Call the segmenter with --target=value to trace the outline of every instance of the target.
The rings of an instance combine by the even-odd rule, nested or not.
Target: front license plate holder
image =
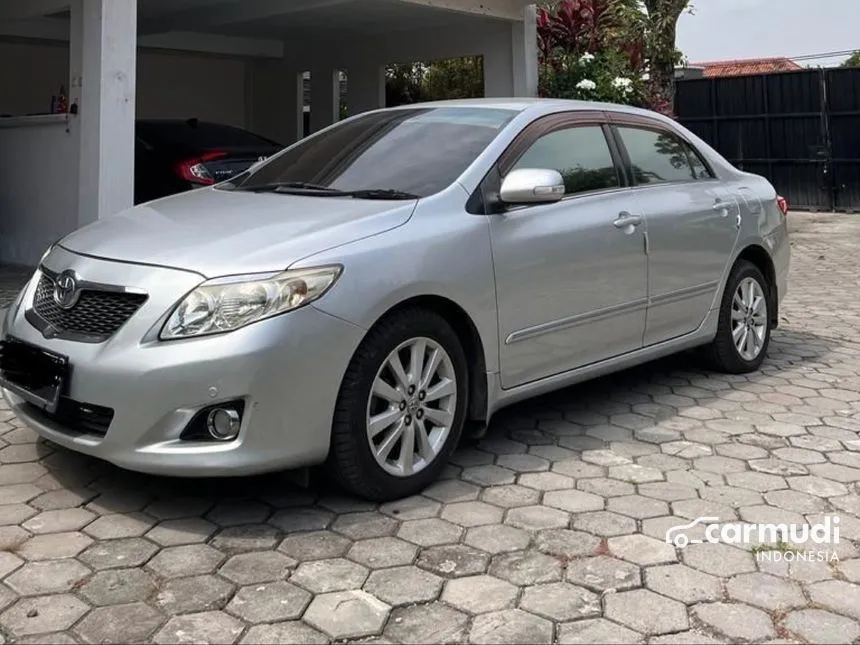
[[[50,414],[56,413],[62,396],[66,388],[70,371],[68,357],[41,348],[26,342],[10,337],[0,341],[0,385],[26,401]]]

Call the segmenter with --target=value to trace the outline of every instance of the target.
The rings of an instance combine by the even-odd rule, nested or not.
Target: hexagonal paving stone
[[[162,522],[146,534],[147,538],[162,546],[178,546],[205,542],[218,530],[216,525],[201,518],[180,518]]]
[[[370,594],[360,590],[350,590],[316,596],[307,610],[304,617],[305,622],[336,640],[360,638],[380,634],[390,611],[390,607]]]
[[[12,572],[24,565],[24,561],[20,558],[12,553],[0,551],[0,578],[4,578]]]
[[[810,476],[788,477],[787,482],[791,488],[818,497],[834,497],[844,495],[848,493],[848,489],[844,484],[819,477]]]
[[[562,565],[558,558],[534,551],[521,551],[497,555],[492,560],[489,570],[490,574],[511,582],[516,585],[521,586],[557,581],[561,579]]]
[[[520,473],[548,471],[550,465],[550,461],[533,454],[506,454],[499,457],[496,462],[498,466]]]
[[[505,523],[517,528],[535,531],[552,528],[562,528],[567,526],[569,522],[569,515],[565,512],[544,506],[530,506],[514,508],[508,511]]]
[[[678,561],[674,547],[661,541],[639,534],[609,538],[608,543],[609,552],[620,558],[644,566]]]
[[[22,599],[4,612],[0,618],[0,622],[6,631],[13,636],[22,636],[63,631],[69,628],[83,616],[90,608],[80,600],[69,594],[59,594]]]
[[[519,485],[534,491],[545,491],[569,489],[573,488],[576,482],[573,478],[556,472],[544,472],[540,473],[531,473],[520,476],[518,480]],[[535,504],[539,502],[539,494],[533,498],[531,504]]]
[[[418,557],[417,566],[447,578],[458,578],[477,574],[485,572],[489,565],[490,558],[489,554],[468,546],[467,545],[445,545],[424,549]]]
[[[301,617],[311,601],[312,595],[306,591],[287,582],[279,581],[269,583],[247,586],[240,589],[226,607],[228,612],[250,623],[266,623],[297,619]]]
[[[854,642],[860,635],[860,625],[851,619],[819,609],[804,609],[790,613],[786,616],[782,623],[785,629],[809,643],[825,645],[841,642]]]
[[[384,514],[402,521],[431,518],[437,515],[441,507],[440,503],[420,495],[416,495],[410,497],[386,503],[379,507],[379,511]]]
[[[164,616],[155,609],[142,602],[97,608],[91,612],[73,629],[85,642],[94,643],[146,642],[147,638],[164,622]]]
[[[313,531],[309,532],[297,533],[285,538],[277,549],[297,561],[306,561],[342,557],[350,547],[351,543],[347,538],[329,531]]]
[[[77,531],[83,528],[95,519],[96,515],[82,508],[46,510],[23,523],[22,528],[32,533],[37,534]]]
[[[206,519],[215,524],[222,527],[262,523],[270,516],[271,510],[269,506],[250,500],[234,500],[219,503],[206,515]]]
[[[593,494],[604,497],[624,496],[625,495],[635,494],[636,489],[633,484],[626,481],[620,481],[616,479],[602,478],[591,478],[587,479],[582,479],[576,482],[576,488],[587,493]]]
[[[481,499],[485,502],[501,508],[510,508],[533,505],[539,502],[540,498],[540,493],[532,488],[517,484],[513,484],[486,488],[481,495]],[[549,476],[553,473],[545,473]]]
[[[137,538],[132,538],[95,543],[78,556],[81,561],[96,570],[142,566],[155,554],[158,549],[155,545],[145,539]]]
[[[168,622],[154,637],[154,642],[160,645],[182,645],[190,642],[221,643],[229,644],[237,641],[243,630],[244,626],[240,621],[221,611],[210,611],[173,617]]]
[[[727,582],[726,589],[731,599],[753,605],[772,612],[782,612],[794,608],[804,606],[806,601],[799,586],[793,582],[785,579],[762,573],[750,573],[736,576]]]
[[[664,475],[659,469],[651,467],[647,467],[636,464],[627,464],[629,465],[613,466],[609,468],[609,477],[623,482],[627,482],[631,484],[644,484],[650,482],[659,482],[664,480]]]
[[[447,581],[440,600],[459,609],[474,614],[478,614],[513,607],[517,596],[517,588],[510,583],[493,576],[485,575],[476,575]]]
[[[332,530],[343,535],[352,540],[358,540],[389,536],[395,533],[399,525],[398,521],[386,515],[375,512],[365,512],[361,513],[349,513],[338,517],[332,525]]]
[[[158,575],[165,579],[193,576],[212,572],[220,565],[224,558],[223,554],[207,545],[188,545],[164,549],[150,560],[147,566]]]
[[[486,526],[469,529],[465,537],[465,544],[492,554],[520,550],[525,548],[531,543],[531,537],[526,531],[510,526]]]
[[[364,585],[364,590],[392,606],[396,606],[430,601],[439,597],[443,583],[443,579],[433,574],[413,566],[401,566],[372,572]]]
[[[281,540],[281,532],[273,526],[262,524],[253,524],[226,528],[218,533],[209,543],[213,547],[227,554],[234,554],[252,551],[264,550],[273,548]]]
[[[681,556],[684,563],[696,569],[721,577],[727,577],[742,573],[752,572],[757,569],[752,554],[741,549],[726,544],[708,543],[692,544],[682,550]]]
[[[393,611],[383,634],[392,641],[412,645],[423,645],[428,643],[451,644],[464,643],[469,616],[440,602],[398,608]]]
[[[295,645],[325,645],[329,643],[329,638],[320,632],[299,621],[289,621],[270,625],[259,625],[252,627],[241,641],[242,645],[269,645],[273,643],[289,643]]]
[[[636,521],[632,518],[608,511],[595,511],[595,512],[576,514],[573,519],[572,525],[575,529],[586,532],[605,537],[609,537],[628,534],[636,531]]]
[[[465,529],[441,519],[432,518],[430,519],[406,521],[400,527],[397,533],[398,537],[422,546],[431,546],[454,543],[458,541]]]
[[[269,523],[286,533],[295,533],[305,531],[316,531],[326,529],[330,524],[334,517],[334,513],[317,508],[289,508],[277,512],[269,519]]]
[[[418,551],[418,546],[397,538],[389,537],[367,539],[354,543],[347,553],[348,558],[371,569],[377,569],[412,564]]]
[[[604,507],[604,499],[600,496],[578,490],[559,490],[546,492],[543,499],[543,505],[559,509],[573,513],[602,510]]]
[[[698,605],[692,609],[692,615],[704,624],[732,639],[741,639],[749,641],[773,638],[776,634],[773,624],[769,616],[761,610],[746,605],[726,603],[711,603]]]
[[[144,513],[161,521],[184,518],[194,518],[205,514],[212,506],[212,501],[205,498],[190,496],[172,496],[159,499],[144,508]]]
[[[323,560],[303,563],[296,569],[291,578],[292,581],[314,593],[319,594],[361,588],[369,574],[368,569],[358,564],[342,558]]]
[[[663,595],[685,603],[705,602],[718,600],[722,598],[722,585],[720,579],[716,577],[681,564],[673,564],[649,568],[645,572],[645,585],[651,590]]]
[[[502,509],[483,502],[473,501],[450,504],[442,509],[441,517],[442,519],[467,528],[484,525],[497,524],[501,522],[503,515]]]
[[[569,562],[566,573],[566,579],[572,583],[600,593],[611,590],[620,591],[631,589],[641,586],[641,577],[639,568],[632,564],[603,555],[579,559]]]
[[[81,588],[81,594],[96,606],[113,605],[118,605],[148,600],[156,590],[156,586],[150,575],[141,568],[133,569],[118,569],[100,572],[96,574],[85,584]]]
[[[832,580],[817,583],[809,586],[808,591],[811,600],[824,608],[830,609],[838,613],[860,620],[860,586],[854,585],[844,581]]]
[[[79,562],[72,559],[35,562],[31,562],[18,569],[7,578],[5,582],[7,586],[22,596],[39,595],[68,592],[75,588],[78,583],[87,577],[90,573],[89,569]]]
[[[245,585],[282,580],[288,577],[290,569],[296,565],[296,561],[278,552],[265,551],[240,554],[232,557],[220,568],[219,573],[226,578],[240,585]]]
[[[138,537],[150,530],[155,523],[153,519],[141,513],[132,513],[126,514],[117,513],[101,516],[86,527],[83,532],[99,540]]]
[[[168,581],[162,585],[160,590],[155,599],[155,604],[171,615],[219,610],[224,608],[233,595],[234,585],[214,575],[205,575]]]
[[[537,585],[526,588],[520,601],[521,608],[534,614],[556,621],[568,621],[599,616],[601,612],[600,601],[597,595],[580,587],[561,582]]]
[[[594,643],[612,643],[620,645],[641,643],[643,638],[639,633],[602,618],[596,618],[563,624],[559,627],[558,644],[563,645],[590,645]]]
[[[453,503],[473,500],[477,498],[481,490],[478,486],[459,480],[453,479],[451,480],[442,480],[433,484],[423,491],[423,495],[438,502],[445,503]]]
[[[644,634],[657,635],[687,629],[689,625],[686,609],[683,604],[643,589],[638,589],[605,596],[605,617]]]
[[[527,612],[515,609],[508,609],[501,611],[483,614],[475,618],[469,633],[469,642],[474,644],[491,645],[514,643],[552,643],[553,627],[551,622]]]
[[[18,555],[28,560],[46,560],[67,558],[76,556],[93,542],[92,538],[77,532],[70,533],[58,533],[34,536],[22,543],[15,551]]]
[[[644,519],[668,514],[669,510],[668,505],[663,501],[638,495],[629,495],[627,496],[610,498],[607,503],[607,509],[613,512],[631,517],[635,519]]]
[[[594,553],[600,546],[600,539],[588,533],[565,529],[548,529],[538,533],[535,539],[535,546],[538,551],[550,555],[570,559]]]

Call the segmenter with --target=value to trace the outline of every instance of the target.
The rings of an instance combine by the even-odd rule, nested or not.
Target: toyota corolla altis
[[[756,370],[764,359],[787,282],[789,255],[784,203],[767,180],[736,169],[691,132],[658,114],[621,106],[551,100],[510,99],[443,102],[380,110],[345,119],[223,183],[144,204],[73,232],[48,249],[33,276],[5,316],[0,333],[0,384],[11,409],[39,434],[59,445],[138,471],[179,476],[243,475],[324,464],[348,491],[371,499],[397,498],[419,491],[438,476],[465,430],[480,434],[496,411],[512,402],[697,346],[715,368],[736,374]]]

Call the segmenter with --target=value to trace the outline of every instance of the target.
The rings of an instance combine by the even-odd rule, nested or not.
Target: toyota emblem
[[[77,303],[80,293],[78,286],[78,279],[76,275],[73,271],[65,271],[56,278],[53,297],[58,306],[64,309],[71,309]]]

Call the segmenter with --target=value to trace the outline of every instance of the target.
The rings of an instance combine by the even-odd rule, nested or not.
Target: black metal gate
[[[678,83],[676,107],[680,122],[705,140],[739,168],[766,176],[788,200],[793,209],[860,211],[860,68],[836,68],[737,77],[687,80]]]

